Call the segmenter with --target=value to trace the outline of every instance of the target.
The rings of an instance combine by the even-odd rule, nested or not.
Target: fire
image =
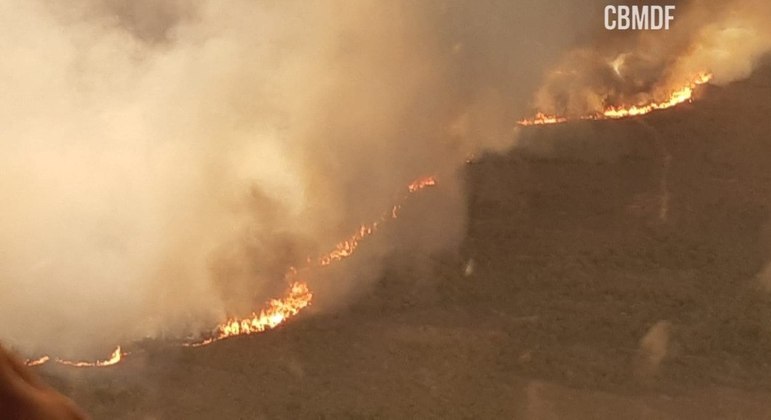
[[[660,102],[652,102],[643,104],[627,106],[620,106],[616,107],[610,106],[601,112],[580,117],[577,119],[586,120],[617,119],[646,114],[656,110],[661,110],[671,108],[685,102],[691,102],[695,88],[710,81],[713,75],[707,73],[701,73],[686,85],[678,89],[671,91],[667,99]],[[552,124],[561,123],[569,120],[565,117],[544,114],[539,112],[532,118],[518,121],[518,125],[526,126]]]
[[[38,366],[46,363],[50,360],[50,356],[42,356],[42,357],[35,359],[30,360],[30,359],[26,360],[25,363],[26,365],[31,367],[34,366]]]
[[[73,367],[103,367],[115,365],[120,362],[127,353],[123,352],[119,345],[111,354],[109,358],[105,360],[98,360],[93,362],[83,361],[73,361],[57,358],[55,362],[62,365]],[[31,360],[26,360],[25,364],[31,367],[43,365],[52,359],[48,356],[43,356],[39,358]]]
[[[334,262],[342,260],[352,255],[359,246],[360,241],[373,234],[377,231],[379,227],[389,219],[396,219],[403,203],[409,196],[405,195],[395,204],[389,212],[383,214],[378,221],[373,222],[368,225],[363,225],[352,235],[347,239],[338,243],[333,250],[318,258],[318,264],[321,266],[327,266]],[[418,192],[428,187],[436,186],[436,179],[432,176],[417,179],[408,185],[407,190],[409,194]]]
[[[99,360],[91,362],[87,361],[74,361],[58,358],[54,359],[55,362],[62,365],[73,367],[105,367],[114,365],[119,363],[127,353],[123,352],[119,345],[111,354],[109,358],[105,360]],[[39,366],[45,364],[52,359],[48,356],[43,356],[39,358],[31,360],[26,360],[25,364],[30,367]]]
[[[638,106],[632,106],[627,108],[621,107],[611,107],[603,112],[603,116],[607,118],[622,118],[626,117],[646,114],[652,111],[670,108],[685,102],[692,100],[694,89],[698,86],[707,83],[712,78],[711,74],[702,73],[688,85],[674,91],[670,95],[668,99],[662,102]]]
[[[292,285],[284,298],[271,300],[267,308],[246,318],[233,318],[217,326],[213,336],[196,343],[187,344],[191,347],[198,347],[207,345],[230,337],[260,333],[276,327],[311,304],[313,295],[305,282],[296,281]],[[306,261],[308,265],[303,268],[324,267],[352,256],[359,246],[361,241],[375,233],[388,219],[396,219],[403,202],[412,194],[436,185],[436,179],[432,177],[424,177],[416,180],[409,184],[407,188],[408,194],[401,197],[389,212],[383,214],[378,221],[362,226],[348,238],[336,244],[334,249],[315,259],[310,258]],[[299,270],[291,266],[284,277],[290,279],[297,275]]]
[[[313,296],[305,282],[297,282],[292,284],[286,296],[282,299],[272,299],[266,308],[245,318],[232,318],[217,326],[215,335],[200,342],[191,344],[188,346],[197,347],[207,345],[234,336],[259,333],[276,327],[287,319],[295,315],[310,304]]]
[[[231,318],[215,327],[213,335],[201,341],[183,344],[187,347],[198,347],[208,345],[230,337],[260,333],[275,328],[310,305],[313,297],[307,283],[300,281],[293,281],[284,297],[280,299],[273,299],[268,302],[267,307],[244,318]],[[347,239],[340,242],[329,252],[315,259],[308,258],[306,268],[324,267],[353,255],[362,240],[376,232],[378,228],[389,219],[396,219],[403,203],[408,199],[410,195],[437,184],[436,179],[430,176],[417,179],[408,185],[406,194],[401,196],[391,210],[383,214],[378,221],[362,226],[352,235]],[[55,358],[56,363],[73,367],[103,367],[115,365],[122,361],[126,354],[119,345],[107,360],[90,362],[84,361],[71,361]],[[46,363],[50,360],[50,356],[43,356],[37,359],[25,361],[27,366],[39,366]],[[299,271],[291,266],[284,277],[290,279],[296,277]]]
[[[524,126],[539,125],[554,124],[568,121],[566,117],[561,117],[553,115],[549,115],[539,112],[534,117],[530,119],[526,119],[518,121],[518,124]]]
[[[81,361],[74,362],[61,359],[56,359],[56,362],[63,365],[74,367],[102,367],[111,366],[116,364],[120,362],[125,354],[122,351],[120,346],[118,346],[111,355],[109,359],[100,361],[98,360],[93,362]]]
[[[356,232],[347,239],[337,244],[334,249],[325,255],[318,258],[318,264],[321,266],[327,266],[334,262],[342,260],[352,255],[358,247],[361,240],[375,233],[379,225],[379,222],[374,222],[369,225],[362,225],[357,232]]]
[[[434,177],[426,177],[424,178],[420,178],[414,181],[408,185],[408,192],[412,193],[416,192],[426,187],[431,186],[436,186],[436,181]]]

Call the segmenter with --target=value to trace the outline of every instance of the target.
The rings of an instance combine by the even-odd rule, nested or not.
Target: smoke
[[[288,267],[327,250],[362,224],[377,219],[413,178],[435,174],[440,185],[415,200],[420,216],[402,218],[399,233],[381,232],[344,263],[309,277],[318,309],[346,302],[379,276],[383,259],[395,249],[410,249],[424,257],[455,248],[464,234],[465,206],[460,170],[467,155],[510,148],[514,140],[513,123],[524,114],[546,68],[554,68],[536,97],[542,110],[594,110],[605,97],[638,98],[698,70],[713,71],[716,84],[744,77],[768,46],[768,7],[763,1],[735,0],[717,5],[685,5],[671,34],[609,35],[590,43],[605,1],[575,2],[524,0],[519,2],[425,1],[351,1],[77,0],[64,4],[49,0],[0,0],[2,63],[0,67],[0,169],[0,339],[28,353],[52,353],[68,357],[103,356],[116,345],[145,337],[177,336],[204,331],[229,314],[243,315],[284,290],[283,276]],[[618,74],[609,63],[617,59]]]
[[[583,5],[565,7],[558,2],[524,1],[517,4],[452,1],[399,2],[151,0],[78,0],[65,5],[50,0],[0,0],[1,39],[0,100],[0,193],[0,338],[23,351],[81,357],[101,356],[118,343],[160,335],[178,336],[203,331],[228,314],[242,315],[283,290],[285,269],[334,245],[361,224],[376,219],[415,176],[437,175],[441,184],[422,198],[423,219],[412,218],[408,236],[378,235],[353,259],[311,280],[320,308],[339,302],[377,278],[383,257],[397,246],[411,246],[425,256],[456,247],[464,229],[463,187],[458,172],[467,154],[506,148],[513,141],[512,129],[544,68],[586,31],[586,22],[574,22]]]
[[[539,111],[554,115],[579,116],[594,114],[610,106],[651,103],[667,99],[673,90],[686,86],[703,73],[712,73],[711,83],[721,85],[748,77],[763,55],[771,49],[771,4],[761,0],[732,0],[721,2],[678,2],[673,25],[669,31],[614,32],[604,31],[590,44],[569,51],[555,68],[547,74],[543,85],[535,95],[534,105]]]

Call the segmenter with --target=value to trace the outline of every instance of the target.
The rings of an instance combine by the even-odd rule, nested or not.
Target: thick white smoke
[[[287,267],[325,250],[363,223],[378,217],[412,178],[437,174],[442,185],[427,199],[434,212],[405,238],[426,254],[456,246],[465,226],[462,186],[456,173],[468,153],[504,147],[512,142],[512,125],[543,67],[573,39],[558,32],[575,15],[568,7],[555,17],[555,2],[526,1],[518,4],[481,4],[459,1],[439,2],[325,1],[321,2],[177,0],[154,1],[82,0],[64,4],[46,0],[0,0],[0,52],[4,57],[0,69],[0,169],[0,339],[28,353],[52,353],[68,357],[102,356],[116,344],[158,334],[178,335],[205,330],[228,314],[243,314],[284,289],[282,278]],[[394,247],[383,234],[325,283],[316,284],[318,308],[340,299],[377,276],[380,259]]]
[[[463,186],[457,173],[469,153],[505,149],[513,140],[512,126],[524,111],[546,67],[551,67],[562,53],[582,43],[597,22],[591,12],[607,2],[522,1],[518,2],[410,1],[84,0],[62,3],[49,0],[0,0],[0,54],[0,171],[0,339],[28,353],[44,352],[77,357],[101,356],[118,343],[161,334],[179,335],[204,330],[228,314],[243,314],[284,289],[282,278],[287,267],[329,248],[360,225],[378,217],[412,178],[436,174],[441,185],[425,197],[428,214],[394,244],[386,233],[377,237],[354,259],[314,280],[318,308],[333,303],[377,278],[380,260],[395,246],[409,246],[426,254],[456,247],[464,228]],[[680,49],[664,67],[691,71],[690,63],[712,59],[716,49]],[[768,46],[755,36],[741,55],[748,64]],[[741,21],[760,34],[768,34],[758,18]],[[722,13],[710,13],[704,22],[720,26]],[[734,1],[730,3],[767,9],[762,2]]]

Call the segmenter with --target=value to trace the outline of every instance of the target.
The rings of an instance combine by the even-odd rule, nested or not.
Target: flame
[[[204,346],[230,337],[260,333],[276,327],[311,304],[312,294],[307,283],[298,281],[293,283],[284,299],[275,299],[270,301],[267,309],[262,310],[259,314],[253,313],[250,317],[229,319],[216,327],[214,335],[202,341],[186,345],[192,347]],[[348,238],[336,244],[332,250],[315,259],[310,258],[305,261],[308,265],[303,268],[324,267],[352,256],[359,246],[361,241],[375,233],[388,219],[396,219],[403,202],[412,194],[437,184],[435,177],[430,176],[417,179],[407,186],[408,194],[401,197],[389,212],[383,214],[380,219],[367,225],[363,225]],[[299,270],[290,266],[284,278],[291,278],[297,275]]]
[[[56,359],[55,361],[60,364],[72,367],[103,367],[112,366],[118,364],[127,353],[123,353],[119,345],[111,354],[110,358],[105,360],[98,360],[93,362],[83,361],[70,361],[62,359]]]
[[[541,125],[561,123],[567,121],[567,118],[553,115],[549,115],[539,112],[533,118],[529,119],[525,119],[518,121],[518,124],[522,126]]]
[[[342,260],[352,255],[358,247],[360,242],[367,237],[375,233],[383,223],[390,219],[396,219],[404,201],[408,198],[409,194],[418,192],[428,187],[435,186],[437,182],[434,176],[427,176],[415,180],[407,186],[408,195],[402,196],[389,212],[383,214],[378,221],[373,222],[367,225],[362,225],[355,233],[345,240],[338,243],[333,250],[318,258],[318,264],[321,266],[327,266],[334,262]]]
[[[266,308],[245,318],[232,318],[217,326],[215,335],[200,342],[186,345],[192,347],[201,347],[234,336],[254,334],[275,328],[289,318],[297,314],[306,307],[310,305],[313,296],[305,282],[297,282],[292,284],[286,296],[282,299],[272,299]]]
[[[307,283],[300,281],[293,281],[283,298],[270,300],[265,308],[258,313],[254,312],[250,316],[242,318],[231,318],[216,326],[213,335],[201,341],[182,344],[186,347],[199,347],[208,345],[230,337],[260,333],[275,328],[310,305],[313,297]],[[375,233],[380,226],[389,219],[396,219],[403,203],[408,199],[410,195],[437,184],[436,178],[430,176],[417,179],[408,185],[406,194],[400,197],[391,210],[383,214],[379,220],[367,225],[363,225],[347,239],[340,242],[329,252],[315,259],[308,258],[306,268],[319,267],[324,267],[353,255],[362,240]],[[119,345],[108,360],[91,362],[83,361],[70,361],[62,359],[54,359],[58,364],[74,367],[104,367],[114,365],[122,361],[126,354]],[[50,356],[43,356],[37,359],[26,361],[27,366],[38,366],[44,364],[50,360]],[[295,278],[300,271],[296,268],[290,267],[285,275],[287,279]]]
[[[337,244],[334,249],[325,255],[318,258],[318,264],[321,266],[327,266],[334,262],[339,261],[351,256],[359,246],[360,241],[376,232],[380,223],[374,222],[369,225],[362,225],[357,232],[356,232],[347,239]]]
[[[36,359],[29,359],[25,361],[25,364],[30,367],[43,365],[43,364],[47,363],[50,359],[50,357],[48,356],[43,356]]]
[[[678,89],[671,91],[667,99],[660,102],[653,102],[637,105],[626,106],[608,107],[601,112],[580,117],[577,119],[586,120],[617,119],[646,114],[656,110],[661,110],[671,108],[685,102],[691,102],[695,88],[710,81],[713,76],[708,73],[701,73],[686,85]],[[562,123],[569,120],[565,117],[544,114],[539,112],[533,118],[520,120],[516,123],[521,126],[526,126],[552,124]]]
[[[434,177],[423,177],[425,178],[420,178],[414,181],[408,185],[408,192],[413,193],[419,191],[426,187],[431,186],[436,186],[436,181]]]

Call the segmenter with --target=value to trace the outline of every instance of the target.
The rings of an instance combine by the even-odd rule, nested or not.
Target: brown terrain
[[[486,155],[466,167],[469,218],[467,235],[458,254],[436,258],[434,271],[388,269],[376,287],[343,310],[300,317],[267,334],[232,339],[196,350],[154,342],[116,367],[75,370],[49,364],[39,370],[98,419],[376,419],[380,418],[581,419],[771,419],[771,298],[757,277],[771,256],[771,67],[767,66],[747,80],[724,87],[706,86],[694,103],[628,120],[585,122],[523,129],[519,147],[504,155]]]

